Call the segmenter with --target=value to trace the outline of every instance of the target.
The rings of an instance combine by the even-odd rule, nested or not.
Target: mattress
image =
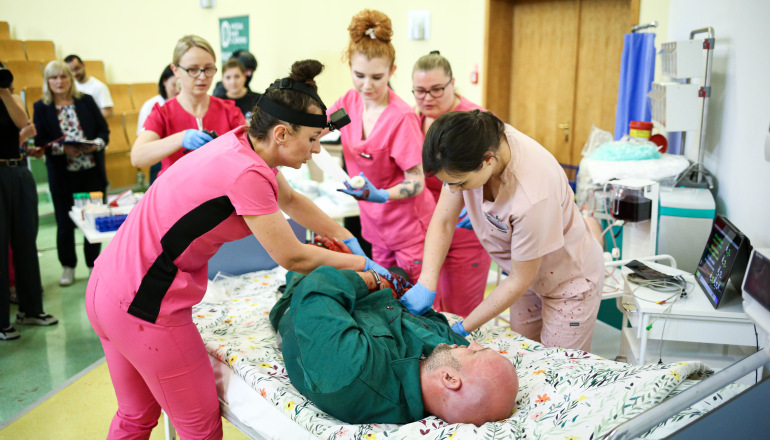
[[[638,366],[608,360],[586,352],[545,346],[502,327],[487,325],[476,331],[469,338],[498,351],[513,362],[519,374],[520,384],[516,411],[507,419],[478,427],[467,424],[449,424],[433,416],[408,424],[347,424],[321,411],[295,389],[289,381],[275,334],[268,320],[268,315],[279,294],[278,289],[285,281],[285,270],[279,267],[273,270],[250,273],[236,277],[218,277],[211,281],[204,301],[194,307],[193,315],[212,360],[217,381],[217,388],[226,416],[251,438],[280,439],[290,438],[353,439],[463,439],[480,438],[595,439],[607,434],[612,428],[691,386],[712,373],[703,363],[693,362]],[[647,434],[647,438],[663,438],[742,391],[744,386],[732,385],[666,420]],[[449,315],[450,323],[459,318]]]

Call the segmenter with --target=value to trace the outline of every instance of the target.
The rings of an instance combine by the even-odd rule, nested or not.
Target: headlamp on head
[[[273,83],[260,98],[257,103],[258,107],[270,115],[278,119],[294,124],[311,127],[320,128],[328,128],[331,130],[339,129],[351,122],[350,118],[344,109],[336,110],[327,121],[326,108],[323,102],[316,92],[304,82],[295,81],[290,78],[283,78]],[[267,92],[271,89],[288,89],[305,94],[315,99],[321,106],[322,114],[314,114],[294,110],[277,103],[266,96]]]
[[[328,127],[333,131],[338,130],[351,122],[351,119],[344,108],[340,108],[329,116]]]

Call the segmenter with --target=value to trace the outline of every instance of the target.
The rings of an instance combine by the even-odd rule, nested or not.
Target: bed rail
[[[689,407],[693,404],[707,397],[725,386],[734,382],[744,376],[770,362],[770,346],[763,349],[731,365],[713,376],[652,408],[621,424],[604,437],[604,440],[616,440],[633,439],[638,437],[675,414]]]

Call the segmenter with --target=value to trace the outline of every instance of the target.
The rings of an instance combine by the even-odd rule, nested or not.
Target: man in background
[[[101,110],[101,112],[105,119],[113,116],[113,102],[108,87],[99,80],[94,77],[87,74],[84,64],[79,56],[73,54],[67,56],[64,60],[68,65],[76,81],[76,89],[81,92],[91,95]]]

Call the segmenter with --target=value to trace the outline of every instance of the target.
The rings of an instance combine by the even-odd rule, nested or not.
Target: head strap
[[[274,82],[258,100],[257,106],[270,115],[278,119],[294,124],[311,127],[324,128],[328,126],[326,112],[326,108],[323,102],[314,90],[304,82],[295,81],[290,78],[283,78]],[[297,111],[279,104],[272,100],[266,97],[266,93],[271,89],[290,89],[302,93],[311,97],[316,100],[320,104],[323,114],[315,114]]]

